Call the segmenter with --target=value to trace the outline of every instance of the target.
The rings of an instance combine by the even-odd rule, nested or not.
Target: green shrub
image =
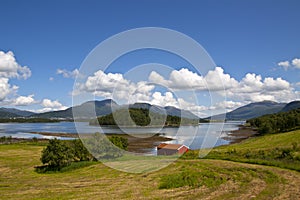
[[[49,140],[49,144],[47,146],[42,152],[41,160],[43,164],[46,164],[51,168],[59,169],[66,166],[70,165],[71,163],[74,159],[74,152],[72,148],[63,141],[55,139],[51,140]]]
[[[71,143],[71,148],[73,148],[74,154],[74,158],[72,158],[76,161],[90,161],[94,159],[93,157],[83,144],[81,140],[77,139],[76,140],[72,140]]]
[[[119,139],[121,138],[117,136],[113,139],[112,143],[104,134],[98,133],[96,133],[90,137],[86,138],[83,139],[84,143],[96,159],[109,159],[121,157],[123,154],[123,149],[118,147],[118,145],[122,146],[123,148],[127,148],[127,140]],[[114,141],[116,144],[115,146],[113,143]]]
[[[112,136],[109,138],[110,142],[111,142],[116,146],[124,150],[127,150],[128,144],[128,139],[118,136]]]
[[[43,149],[42,153],[41,160],[43,164],[47,165],[47,170],[59,170],[64,167],[69,166],[72,162],[83,161],[90,161],[94,159],[93,157],[85,147],[81,141],[82,140],[75,139],[77,140],[64,141],[56,139],[52,139],[54,140],[49,140],[49,142],[45,149]]]

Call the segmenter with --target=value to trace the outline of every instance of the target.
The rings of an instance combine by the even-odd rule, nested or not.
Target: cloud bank
[[[105,73],[100,70],[87,78],[85,82],[80,85],[80,90],[84,92],[92,93],[96,96],[106,98],[121,99],[126,100],[130,103],[139,102],[147,102],[155,105],[164,106],[173,106],[192,111],[195,113],[216,109],[222,109],[231,110],[241,106],[247,103],[268,100],[282,102],[288,102],[299,98],[299,92],[287,81],[281,78],[266,77],[264,78],[260,75],[253,73],[247,73],[241,80],[237,80],[229,75],[221,67],[217,67],[203,76],[184,68],[172,71],[167,78],[154,71],[151,72],[147,81],[142,81],[135,83],[125,78],[122,74],[116,73]],[[199,92],[206,91],[212,91],[227,97],[228,101],[219,102],[215,105],[206,107],[198,105],[194,102],[190,102],[183,98],[176,97],[171,91],[193,91]],[[163,86],[171,90],[163,93],[159,91],[155,91],[156,84]]]

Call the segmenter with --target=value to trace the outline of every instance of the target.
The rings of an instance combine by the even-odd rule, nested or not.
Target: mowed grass
[[[0,145],[0,199],[251,199],[300,199],[300,175],[298,172],[271,167],[217,160],[204,160],[200,159],[184,160],[180,159],[164,168],[158,171],[148,173],[132,174],[119,171],[108,167],[102,163],[98,163],[81,168],[63,172],[41,174],[36,172],[34,167],[41,164],[40,159],[41,151],[46,144],[34,143],[18,143],[20,144]],[[123,164],[121,159],[110,164]],[[157,159],[150,158],[153,162]],[[137,161],[141,162],[142,158]]]

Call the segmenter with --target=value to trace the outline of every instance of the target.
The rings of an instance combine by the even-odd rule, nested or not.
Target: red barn
[[[179,154],[183,154],[188,151],[189,148],[186,146],[182,144],[173,144],[161,143],[157,148],[157,155],[168,155]]]

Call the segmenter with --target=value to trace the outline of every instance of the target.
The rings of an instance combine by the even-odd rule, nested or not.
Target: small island
[[[136,108],[131,108],[127,109],[120,109],[110,114],[103,116],[101,116],[96,119],[91,120],[89,123],[91,125],[114,126],[119,126],[134,127],[143,126],[141,127],[149,126],[153,127],[157,126],[172,127],[178,127],[181,125],[198,125],[200,121],[199,119],[185,118],[170,115],[166,115],[156,112],[152,112],[148,109]]]

